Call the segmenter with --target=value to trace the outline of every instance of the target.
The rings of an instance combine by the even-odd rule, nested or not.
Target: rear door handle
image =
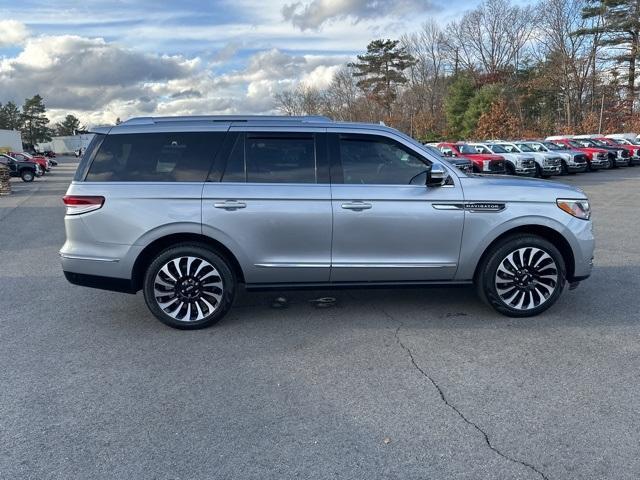
[[[352,210],[357,211],[367,210],[372,208],[372,204],[363,202],[357,201],[354,202],[351,202],[342,204],[341,207],[344,209]]]
[[[246,208],[246,203],[237,201],[235,200],[227,200],[223,202],[218,202],[214,203],[214,208],[218,208],[232,211],[235,210],[239,209]]]

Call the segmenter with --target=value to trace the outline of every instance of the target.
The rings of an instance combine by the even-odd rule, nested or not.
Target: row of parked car
[[[463,171],[479,173],[506,174],[547,178],[551,176],[613,168],[631,166],[640,164],[640,140],[636,134],[616,134],[604,136],[603,135],[578,135],[552,136],[542,140],[492,140],[472,142],[444,142],[427,144],[433,151],[445,157]]]
[[[57,165],[57,160],[54,160],[55,154],[33,154],[25,152],[9,152],[5,153],[0,153],[0,163],[8,167],[10,171],[10,176],[15,177],[19,177],[25,182],[31,182],[36,178],[44,175],[52,169],[50,168]]]

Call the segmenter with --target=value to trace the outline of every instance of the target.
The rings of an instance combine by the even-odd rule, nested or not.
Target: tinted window
[[[244,149],[245,145],[244,139],[244,135],[238,135],[236,139],[235,143],[227,160],[226,167],[222,179],[223,182],[246,182],[245,158],[244,157],[245,153]]]
[[[260,134],[248,133],[240,136],[230,154],[222,179],[223,182],[233,182],[244,181],[258,183],[316,183],[316,163],[315,140],[313,134]]]
[[[181,132],[179,133],[123,134],[106,136],[95,155],[86,177],[86,181],[153,181],[160,182],[183,181],[204,181],[214,158],[225,136],[224,132]]]
[[[427,164],[414,153],[389,138],[364,135],[340,136],[340,154],[344,180],[344,184],[397,185],[420,184],[424,185],[427,168]]]

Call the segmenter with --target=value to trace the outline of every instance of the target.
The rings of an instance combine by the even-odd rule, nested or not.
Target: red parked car
[[[604,149],[592,147],[587,147],[580,143],[569,138],[563,138],[559,139],[547,139],[556,144],[564,146],[574,150],[578,150],[586,154],[589,170],[594,170],[610,168],[611,164],[609,157],[609,151]]]
[[[485,153],[478,153],[474,147],[461,143],[443,142],[435,145],[445,156],[460,157],[465,157],[472,161],[473,165],[473,169],[475,173],[506,174],[505,159],[500,155]]]
[[[50,171],[50,165],[49,161],[46,157],[42,156],[36,156],[23,152],[9,152],[9,155],[21,161],[25,161],[32,162],[39,164],[42,169],[43,173]]]

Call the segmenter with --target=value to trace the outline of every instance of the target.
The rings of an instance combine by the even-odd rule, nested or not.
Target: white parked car
[[[524,143],[512,142],[496,142],[496,144],[501,146],[510,153],[519,153],[532,155],[536,163],[536,177],[547,178],[554,175],[560,175],[562,172],[562,159],[557,154],[545,152],[537,151]]]
[[[513,153],[509,153],[505,148],[498,144],[490,143],[473,142],[468,144],[475,148],[478,153],[498,154],[505,158],[506,162],[507,173],[512,175],[531,176],[536,176],[536,162],[532,154]]]
[[[560,157],[562,162],[561,169],[563,174],[585,172],[588,168],[588,158],[583,152],[576,150],[548,141],[518,141],[516,145],[525,145],[537,152],[546,152]]]

